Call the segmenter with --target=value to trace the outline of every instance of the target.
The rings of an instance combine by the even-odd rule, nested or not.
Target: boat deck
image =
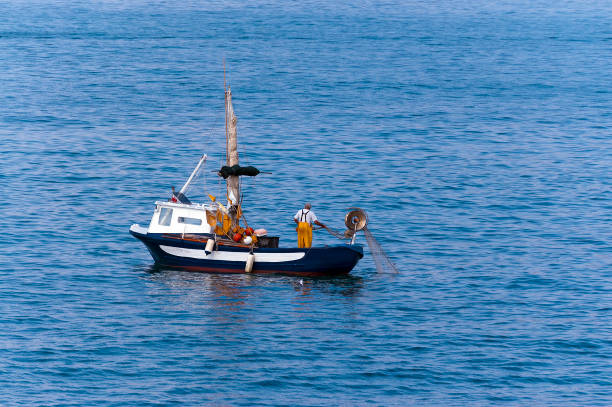
[[[188,241],[206,243],[210,238],[210,236],[203,235],[197,234],[162,234],[162,237],[171,239],[184,240]],[[217,236],[217,245],[244,248],[250,249],[252,245],[248,245],[241,243],[236,242],[224,236]],[[268,246],[263,246],[255,245],[254,248],[265,247],[270,247]]]

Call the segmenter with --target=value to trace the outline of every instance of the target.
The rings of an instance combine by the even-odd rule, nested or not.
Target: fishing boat
[[[227,201],[225,205],[210,194],[210,203],[193,203],[187,196],[188,189],[206,162],[207,156],[203,155],[182,188],[177,193],[173,187],[170,199],[156,201],[153,214],[147,227],[134,223],[130,228],[130,233],[145,245],[158,265],[179,268],[186,270],[219,273],[275,273],[305,276],[328,276],[348,274],[363,256],[363,246],[355,243],[356,232],[365,228],[367,217],[364,211],[354,207],[345,217],[347,231],[338,237],[346,239],[347,243],[329,246],[303,248],[295,247],[279,248],[279,237],[267,235],[265,230],[254,230],[248,226],[242,212],[243,205],[239,177],[259,175],[260,171],[252,166],[243,167],[239,165],[236,120],[233,108],[231,89],[225,85],[225,108],[226,164],[217,173],[226,180]]]

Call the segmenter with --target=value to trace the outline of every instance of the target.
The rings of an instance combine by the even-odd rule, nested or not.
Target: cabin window
[[[201,219],[186,217],[179,217],[178,220],[179,223],[181,223],[193,225],[200,225],[202,224],[202,220]]]
[[[172,217],[173,209],[169,208],[161,208],[160,214],[159,217],[159,224],[165,226],[170,226]]]

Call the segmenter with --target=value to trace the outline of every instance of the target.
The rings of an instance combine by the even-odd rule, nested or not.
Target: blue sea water
[[[382,2],[93,1],[89,2],[8,0],[0,5],[0,180],[5,201],[0,206],[0,405],[217,405],[221,406],[612,405],[612,200],[610,166],[612,162],[612,4],[605,1],[392,1]],[[210,158],[204,175],[192,189],[192,198],[204,201],[207,193],[221,195],[224,186],[212,172],[224,159],[223,59],[238,118],[241,161],[271,173],[244,183],[248,222],[281,236],[281,245],[294,245],[293,215],[307,199],[321,220],[340,230],[346,208],[357,205],[369,211],[371,229],[401,271],[377,273],[369,253],[346,279],[303,279],[279,276],[211,275],[155,268],[145,248],[127,233],[131,223],[147,224],[156,199],[167,199],[171,185],[181,186],[204,151]],[[336,244],[335,237],[317,231],[315,244]]]

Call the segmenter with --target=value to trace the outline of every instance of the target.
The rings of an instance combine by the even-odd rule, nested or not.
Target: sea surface
[[[326,1],[7,1],[0,3],[0,219],[0,405],[184,406],[612,406],[612,4],[608,1]],[[369,252],[347,278],[322,279],[276,276],[199,274],[156,267],[144,246],[127,233],[131,223],[148,224],[156,200],[168,199],[172,185],[180,188],[203,153],[210,155],[207,166],[188,194],[195,201],[206,201],[208,193],[223,197],[224,186],[214,172],[224,160],[224,62],[237,116],[241,163],[256,166],[267,173],[243,182],[248,223],[280,237],[281,246],[295,246],[294,214],[308,200],[321,221],[341,230],[346,207],[359,206],[369,212],[370,228],[400,271],[377,272]],[[337,244],[337,238],[318,230],[314,244]]]

